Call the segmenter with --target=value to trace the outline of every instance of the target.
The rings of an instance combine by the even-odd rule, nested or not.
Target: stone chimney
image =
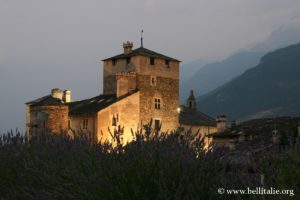
[[[133,42],[130,42],[128,41],[124,43],[123,42],[124,54],[130,53],[132,50],[133,46]]]
[[[226,130],[227,118],[225,115],[218,115],[216,118],[217,128],[217,132],[220,133],[224,132]]]
[[[71,101],[71,91],[69,90],[65,90],[63,93],[63,101],[66,103],[70,103]]]
[[[116,93],[117,97],[119,97],[129,93],[131,91],[135,90],[136,88],[136,73],[132,72],[129,73],[125,72],[121,72],[116,74]]]
[[[62,90],[59,89],[59,88],[55,88],[51,90],[51,95],[54,99],[55,98],[62,100],[63,95]]]

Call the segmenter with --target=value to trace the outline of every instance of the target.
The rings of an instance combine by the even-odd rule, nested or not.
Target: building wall
[[[187,131],[191,129],[192,133],[194,133],[198,132],[199,129],[199,133],[202,135],[200,136],[206,136],[204,135],[215,133],[217,132],[217,128],[212,126],[203,126],[187,125],[182,125],[182,126],[184,129],[184,131]]]
[[[199,130],[199,137],[204,138],[204,148],[207,149],[211,143],[213,139],[206,137],[205,136],[209,134],[215,133],[217,132],[217,128],[212,126],[203,126],[187,125],[182,125],[183,129],[184,127],[184,132],[191,130],[192,132],[192,133],[196,134]]]
[[[102,110],[98,112],[97,117],[97,140],[98,142],[113,141],[109,133],[108,128],[113,132],[119,125],[125,128],[124,133],[123,139],[124,144],[125,144],[133,139],[131,132],[131,127],[135,132],[139,126],[140,119],[139,112],[140,101],[139,100],[140,93],[137,92],[121,100]],[[112,123],[113,117],[117,118],[117,114],[119,119],[116,125],[118,126],[113,126]]]
[[[162,131],[171,131],[177,129],[179,125],[179,115],[177,109],[179,105],[179,62],[169,61],[169,65],[166,65],[165,60],[156,58],[153,65],[150,64],[150,57],[140,56],[140,64],[138,67],[139,74],[137,80],[137,86],[141,93],[140,100],[141,105],[140,110],[141,121],[144,123],[148,123],[151,118],[160,120],[162,123]],[[155,109],[155,99],[161,99],[161,109]],[[156,81],[155,85],[151,84],[151,77],[155,77]]]
[[[37,134],[41,132],[48,131],[48,132],[60,134],[61,133],[67,133],[68,129],[68,106],[64,105],[60,105],[58,106],[31,106],[30,109],[30,118],[29,116],[30,124],[30,134]]]
[[[169,78],[160,77],[156,77],[156,86],[151,86],[150,83],[151,75],[138,75],[138,86],[140,93],[140,114],[142,123],[145,124],[149,123],[151,119],[157,119],[161,121],[162,125],[162,131],[171,131],[177,129],[179,125],[179,116],[177,110],[179,104],[178,85],[178,80]],[[155,109],[155,99],[160,99],[160,109]]]
[[[162,131],[175,130],[179,124],[179,116],[177,110],[179,103],[179,62],[175,61],[170,61],[167,65],[165,59],[155,58],[154,65],[151,65],[149,56],[132,56],[128,65],[125,59],[118,59],[114,66],[111,60],[104,61],[103,73],[104,75],[104,94],[109,94],[113,93],[113,90],[117,90],[117,82],[113,80],[113,76],[118,73],[131,72],[133,71],[137,73],[136,86],[140,92],[140,107],[139,111],[140,119],[143,124],[147,124],[151,119],[159,119],[162,123]],[[161,100],[161,109],[155,109],[155,104],[154,102],[157,97]],[[151,85],[151,77],[156,77],[156,85]]]
[[[77,115],[70,116],[69,120],[70,126],[69,134],[73,136],[75,135],[84,134],[86,135],[88,139],[92,142],[96,142],[97,140],[96,136],[97,130],[97,114],[93,114],[91,115]],[[87,126],[85,129],[84,124],[84,120],[87,120]]]
[[[116,94],[117,88],[117,83],[116,74],[120,73],[137,72],[137,67],[135,67],[139,65],[139,60],[140,60],[139,56],[133,56],[135,57],[131,57],[130,62],[128,65],[126,59],[121,59],[117,60],[115,65],[112,64],[112,60],[110,60],[104,61],[103,66],[103,93],[106,94]],[[131,81],[130,84],[133,84]]]

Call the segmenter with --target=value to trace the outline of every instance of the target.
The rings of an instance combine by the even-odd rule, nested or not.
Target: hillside
[[[240,75],[247,70],[257,65],[262,56],[266,53],[286,46],[294,44],[300,41],[300,28],[296,26],[289,25],[285,27],[281,27],[273,32],[267,39],[251,47],[247,50],[241,50],[224,60],[220,62],[216,62],[206,63],[198,61],[183,65],[181,68],[181,74],[180,93],[181,101],[184,102],[190,90],[190,89],[194,89],[198,95],[203,95],[217,88],[230,81],[234,78]],[[189,72],[189,76],[185,75]]]
[[[221,113],[227,115],[231,119],[236,119],[243,120],[253,118],[288,115],[291,116],[300,116],[300,58],[300,44],[289,46],[267,54],[262,58],[260,63],[255,67],[249,70],[225,85],[199,98],[198,99],[198,104],[201,111],[208,113],[214,116]]]
[[[228,58],[223,61],[207,64],[203,66],[197,71],[194,72],[190,79],[183,79],[180,85],[180,95],[183,101],[186,99],[188,95],[190,90],[192,89],[196,90],[198,95],[201,95],[211,91],[231,80],[235,77],[241,74],[246,70],[258,64],[259,60],[263,55],[263,53],[252,52],[248,52],[239,52]],[[186,71],[190,69],[185,66],[182,66],[182,71]],[[195,64],[193,68],[198,68]]]

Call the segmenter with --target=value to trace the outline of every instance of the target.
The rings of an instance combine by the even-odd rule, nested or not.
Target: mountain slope
[[[241,51],[233,55],[227,59],[221,62],[217,63],[213,63],[203,66],[203,63],[198,64],[197,62],[192,63],[187,65],[183,65],[181,69],[181,73],[185,73],[190,70],[194,76],[189,77],[185,76],[181,76],[180,95],[181,101],[185,101],[189,93],[189,89],[194,89],[198,95],[202,95],[211,91],[231,80],[244,72],[258,64],[261,57],[266,53],[274,50],[280,48],[296,43],[300,41],[300,28],[298,24],[300,24],[300,18],[295,19],[296,25],[289,24],[288,23],[286,27],[282,27],[272,33],[267,39],[260,43],[255,45],[247,51]],[[190,69],[198,69],[196,71]]]
[[[270,53],[264,56],[256,67],[246,71],[245,73],[223,86],[198,99],[199,109],[214,116],[221,113],[227,114],[230,119],[245,119],[261,117],[289,115],[293,116],[300,115],[300,44],[296,44]]]
[[[197,91],[197,95],[201,95],[211,91],[216,88],[231,80],[235,77],[243,73],[243,72],[251,67],[255,66],[263,55],[263,53],[252,52],[248,52],[240,52],[219,63],[214,63],[208,64],[202,67],[196,72],[194,74],[190,79],[183,80],[180,86],[180,96],[182,97],[182,101],[186,99],[188,95],[190,90],[193,89]],[[182,71],[189,70],[184,66],[182,66]]]

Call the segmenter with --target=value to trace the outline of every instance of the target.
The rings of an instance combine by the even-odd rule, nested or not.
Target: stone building
[[[211,133],[216,127],[215,122],[209,117],[201,113],[196,112],[196,106],[195,101],[186,107],[181,107],[182,112],[178,112],[179,108],[179,69],[180,61],[145,48],[141,45],[138,49],[133,49],[133,43],[127,42],[122,44],[124,49],[123,53],[103,60],[103,94],[87,99],[79,101],[71,101],[71,92],[68,90],[63,92],[58,89],[54,89],[51,94],[30,102],[26,103],[26,129],[29,136],[34,133],[45,130],[56,133],[61,132],[67,132],[70,134],[81,132],[87,134],[91,141],[96,142],[111,141],[111,136],[109,130],[114,131],[119,125],[124,127],[124,143],[131,141],[132,139],[131,129],[136,130],[152,120],[154,129],[160,129],[163,131],[171,131],[179,128],[179,114],[185,117],[180,117],[180,123],[188,127],[199,128],[206,133]],[[187,120],[188,110],[192,110],[195,115],[191,123]],[[194,121],[205,119],[199,123],[194,123]]]
[[[200,134],[203,138],[206,135],[217,132],[217,125],[216,120],[209,116],[201,112],[197,111],[197,105],[193,90],[191,90],[190,95],[187,100],[186,105],[181,105],[179,109],[180,113],[180,117],[179,119],[181,127],[183,127],[185,131],[190,130],[194,133],[198,132],[198,130]]]

